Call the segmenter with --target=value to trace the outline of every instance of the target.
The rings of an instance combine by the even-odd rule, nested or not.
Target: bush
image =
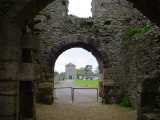
[[[124,96],[120,101],[119,105],[123,107],[130,107],[131,105],[130,106],[129,98],[126,96]]]

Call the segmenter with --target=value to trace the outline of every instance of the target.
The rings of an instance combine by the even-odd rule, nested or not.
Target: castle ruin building
[[[76,66],[74,64],[70,63],[66,65],[65,68],[65,79],[68,80],[76,80]]]

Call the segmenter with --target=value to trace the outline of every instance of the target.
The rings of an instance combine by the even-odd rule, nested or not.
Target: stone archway
[[[73,42],[69,43],[68,43],[61,45],[61,42],[58,47],[57,45],[55,50],[55,48],[51,49],[51,53],[50,51],[51,56],[50,57],[51,61],[53,61],[53,68],[55,63],[55,62],[60,54],[69,49],[74,48],[76,47],[85,49],[93,54],[93,56],[95,56],[98,62],[100,71],[102,73],[104,68],[108,66],[109,62],[107,58],[108,58],[106,53],[105,51],[105,55],[103,50],[103,52],[96,49],[98,48],[94,46],[96,45],[93,46],[92,44],[83,42],[80,40],[79,42],[75,42],[75,41],[72,43]]]
[[[92,54],[97,60],[99,66],[98,66],[99,68],[99,72],[101,73],[99,73],[101,78],[99,78],[103,81],[105,81],[103,75],[104,77],[105,73],[103,73],[105,68],[109,63],[109,61],[105,61],[105,58],[102,58],[105,56],[102,56],[100,51],[96,50],[98,49],[94,47],[90,44],[88,44],[81,42],[74,42],[76,43],[71,43],[61,46],[57,47],[57,50],[53,49],[51,51],[52,56],[51,57],[52,60],[50,60],[54,62],[53,63],[52,68],[54,68],[55,63],[59,55],[69,49],[74,48],[82,48],[92,53]]]
[[[93,39],[91,44],[90,40],[91,42],[91,39],[87,38],[81,36],[81,39],[80,36],[75,36],[72,38],[67,38],[71,40],[65,40],[67,39],[58,42],[57,40],[56,44],[48,51],[48,54],[42,52],[41,57],[42,58],[41,61],[42,70],[44,71],[45,77],[42,77],[40,81],[39,82],[40,84],[38,88],[38,97],[37,97],[39,102],[46,103],[52,103],[53,99],[53,87],[54,81],[49,80],[53,78],[54,78],[54,69],[55,63],[59,55],[63,52],[71,48],[78,47],[83,48],[92,53],[96,58],[98,62],[99,66],[100,74],[102,82],[107,81],[108,81],[107,71],[106,70],[109,64],[108,56],[106,51],[102,50],[104,49],[99,47],[101,46],[97,46],[97,43],[96,45]],[[45,93],[43,95],[43,90],[44,92],[46,88],[47,89],[51,91],[47,93]],[[46,85],[46,84],[50,84],[50,88],[42,87]],[[83,42],[82,40],[83,37]]]
[[[45,53],[45,55],[43,53],[42,56],[44,58],[48,58],[45,60],[43,59],[44,63],[46,63],[45,61],[49,61],[47,62],[47,66],[49,67],[48,69],[53,76],[54,70],[54,66],[57,59],[60,54],[65,51],[71,48],[78,47],[83,48],[92,53],[96,58],[99,64],[100,76],[102,77],[100,78],[102,82],[100,88],[100,92],[101,96],[107,104],[108,103],[112,103],[118,101],[118,97],[120,96],[120,94],[118,95],[118,94],[114,96],[117,100],[113,101],[112,101],[110,97],[107,97],[110,90],[113,91],[113,94],[117,92],[115,91],[120,91],[118,84],[114,84],[116,83],[110,79],[109,80],[109,76],[108,71],[110,62],[109,61],[108,52],[103,49],[103,47],[98,45],[95,39],[88,38],[80,36],[74,36],[73,38],[71,37],[63,39],[65,40],[57,41],[53,48],[51,48],[48,54]],[[47,56],[45,56],[46,54]],[[43,62],[42,63],[43,65]]]
[[[104,74],[103,71],[105,66],[104,65],[104,59],[101,55],[100,51],[96,50],[98,49],[94,47],[90,44],[88,44],[81,42],[75,42],[73,43],[68,43],[64,45],[57,46],[56,49],[52,49],[50,54],[52,55],[51,58],[51,60],[53,64],[51,65],[50,66],[52,70],[52,74],[54,75],[55,69],[56,68],[58,68],[58,65],[57,67],[55,66],[55,62],[57,61],[59,56],[64,52],[68,52],[66,51],[69,50],[74,49],[71,51],[77,50],[75,49],[81,50],[82,54],[84,51],[84,53],[88,54],[89,57],[95,57],[98,65],[98,73],[99,79],[94,79],[99,81],[97,82],[103,82],[104,76],[103,78]],[[53,80],[55,88],[64,87],[70,87],[74,88],[79,86],[75,86],[73,81],[76,80],[80,80],[87,79],[86,77],[77,77],[76,73],[74,78],[74,80],[68,79],[66,75],[68,74],[64,73],[60,74],[59,78],[56,80],[55,76],[52,76],[53,77],[52,81]],[[63,101],[65,97],[67,98],[69,97],[65,95],[71,91],[64,92],[63,90],[63,95],[60,93],[59,93],[57,89],[53,89],[55,90],[54,93],[56,104],[59,101]],[[82,56],[80,58],[76,57],[73,55],[70,56],[77,59],[75,59],[74,60],[78,59],[81,60],[87,60],[89,59]],[[98,91],[97,89],[97,94],[95,90],[94,96],[98,95]],[[91,98],[87,98],[90,99],[92,103],[95,100]],[[86,102],[89,101],[85,99],[81,100]],[[88,93],[88,97],[92,94],[86,91]],[[72,62],[68,64],[74,65],[76,65],[72,63]],[[88,63],[88,65],[91,65],[93,63]],[[73,98],[74,100],[73,96],[72,97],[72,102],[74,101]],[[69,101],[67,102],[71,102],[70,99],[68,99]],[[82,66],[86,64],[81,64]],[[58,83],[58,86],[57,84],[56,84],[54,83]],[[91,54],[87,53],[90,52]],[[71,95],[73,95],[73,92],[72,93]],[[67,60],[67,59],[68,58],[64,59]],[[58,82],[60,80],[59,84]],[[61,98],[60,96],[58,95],[61,95]],[[109,62],[108,60],[107,63]],[[65,77],[62,76],[64,75]],[[79,79],[76,78],[81,78]],[[56,100],[59,99],[58,101]],[[58,98],[60,97],[60,99]],[[82,50],[83,48],[83,51]]]

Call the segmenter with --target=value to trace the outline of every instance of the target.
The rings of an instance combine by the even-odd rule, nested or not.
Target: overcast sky
[[[76,65],[76,68],[85,67],[85,65],[92,65],[94,69],[98,67],[98,64],[96,58],[89,52],[84,49],[80,48],[74,48],[70,49],[62,53],[58,58],[55,65],[55,71],[62,72],[66,71],[65,70],[65,65],[69,63],[72,63]]]
[[[93,0],[69,0],[69,14],[75,15],[79,17],[83,17],[84,18],[92,16],[91,9],[91,1]]]

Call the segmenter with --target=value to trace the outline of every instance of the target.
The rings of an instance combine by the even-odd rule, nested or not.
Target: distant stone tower
[[[70,63],[66,65],[65,68],[65,78],[68,80],[75,80],[76,78],[76,66],[74,64]]]

